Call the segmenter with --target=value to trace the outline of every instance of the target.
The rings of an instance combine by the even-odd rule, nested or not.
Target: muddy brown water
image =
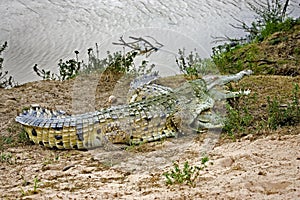
[[[48,0],[44,1],[26,0],[12,0],[8,1],[2,0],[0,4],[0,42],[8,41],[8,47],[4,54],[4,68],[10,72],[18,83],[23,83],[40,79],[33,72],[32,68],[36,63],[42,68],[57,71],[57,64],[60,59],[69,59],[75,57],[74,50],[80,50],[79,59],[86,59],[87,49],[91,47],[95,47],[95,43],[99,43],[100,57],[105,57],[107,49],[112,52],[123,49],[111,43],[117,42],[120,36],[135,36],[142,37],[151,36],[164,45],[158,52],[147,59],[153,63],[166,75],[178,73],[174,57],[179,48],[186,48],[188,52],[196,48],[201,57],[208,57],[211,53],[211,47],[215,46],[213,36],[221,36],[240,37],[244,34],[242,30],[234,29],[229,24],[236,24],[235,18],[240,19],[248,23],[253,20],[253,13],[249,11],[247,4],[255,0],[198,0],[182,1],[172,0],[168,1],[154,0],[142,0],[136,1],[122,0]],[[294,16],[299,16],[300,9],[298,0],[290,0],[289,12]]]

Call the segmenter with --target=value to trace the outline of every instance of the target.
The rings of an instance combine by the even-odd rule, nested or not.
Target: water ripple
[[[247,9],[246,4],[255,0],[195,0],[183,1],[171,0],[167,1],[159,0],[139,0],[135,1],[115,0],[50,0],[46,1],[28,0],[11,0],[9,1],[0,1],[0,42],[8,41],[9,48],[5,51],[4,57],[5,61],[4,66],[17,80],[22,83],[39,79],[32,71],[32,66],[36,63],[45,69],[57,70],[57,63],[60,58],[67,59],[74,58],[74,50],[79,50],[82,58],[88,48],[93,47],[95,43],[106,45],[103,49],[113,48],[107,41],[116,41],[122,34],[129,33],[138,36],[151,35],[164,44],[174,44],[178,47],[165,47],[170,52],[177,52],[177,48],[185,47],[192,39],[203,57],[209,57],[212,45],[212,36],[234,35],[238,36],[244,34],[240,31],[232,29],[228,23],[236,23],[231,16],[250,22],[254,17]],[[292,8],[294,13],[299,13],[300,9],[297,0],[291,0]],[[172,65],[160,60],[153,61],[165,65]],[[180,40],[175,39],[180,35]]]

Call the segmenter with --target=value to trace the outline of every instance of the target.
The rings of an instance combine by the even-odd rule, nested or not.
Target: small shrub
[[[286,31],[290,29],[294,25],[295,21],[291,18],[286,17],[286,12],[288,5],[288,0],[284,2],[277,0],[267,0],[264,2],[255,2],[255,4],[251,3],[248,3],[249,8],[256,13],[257,16],[254,22],[252,22],[250,26],[246,25],[245,23],[240,21],[241,25],[237,27],[244,30],[248,34],[246,37],[248,41],[252,41],[256,40],[261,41],[272,34],[278,31]]]
[[[257,45],[257,43],[261,42],[276,32],[283,31],[287,32],[300,22],[300,19],[294,19],[286,16],[286,12],[288,5],[288,0],[284,2],[279,0],[267,0],[264,2],[255,1],[255,3],[248,3],[249,8],[257,14],[256,19],[249,25],[242,21],[236,19],[239,23],[239,25],[231,25],[235,28],[244,30],[246,34],[245,36],[239,39],[226,37],[217,37],[217,42],[223,42],[223,44],[213,48],[213,54],[211,57],[221,72],[232,73],[248,68],[256,72],[264,71],[267,73],[271,73],[275,70],[273,66],[266,69],[257,69],[261,66],[255,61],[262,59],[261,56],[265,52],[256,52],[248,48],[249,47]],[[283,38],[276,41],[271,41],[271,44],[275,44],[284,40],[286,40]],[[254,53],[250,57],[250,53]],[[272,60],[269,61],[272,65]]]
[[[209,159],[206,155],[205,157],[201,158],[201,164],[203,164],[203,165],[209,161]]]
[[[46,71],[43,69],[39,69],[36,63],[33,68],[34,72],[44,80],[56,80],[56,79],[55,75],[56,76],[53,72],[52,74],[51,71]]]
[[[148,61],[144,60],[140,63],[142,64],[136,68],[134,61],[136,56],[145,54],[145,52],[147,57],[152,53],[157,51],[162,45],[154,39],[156,45],[159,44],[159,47],[157,47],[147,40],[143,38],[139,37],[128,37],[134,40],[134,42],[127,42],[121,37],[119,41],[122,43],[114,43],[112,44],[124,46],[124,52],[116,52],[112,54],[108,51],[107,53],[107,57],[102,59],[99,58],[99,48],[96,42],[96,51],[94,52],[93,48],[88,48],[88,61],[86,64],[78,59],[79,52],[75,50],[76,58],[66,61],[60,60],[58,64],[59,74],[55,74],[49,70],[39,69],[37,63],[33,68],[34,72],[44,80],[65,80],[72,79],[80,73],[84,73],[86,74],[94,72],[104,72],[105,70],[110,72],[125,73],[130,73],[134,75],[142,75],[146,73],[150,73],[154,67],[154,65],[148,66]],[[128,47],[132,50],[125,52],[125,51],[125,47]],[[149,49],[147,48],[152,47]]]
[[[66,80],[74,78],[77,74],[78,75],[80,69],[80,65],[81,63],[73,59],[69,60],[70,61],[63,62],[61,58],[58,64],[59,68],[59,79],[62,80]]]
[[[218,71],[215,65],[211,59],[201,59],[198,53],[191,52],[187,57],[185,54],[185,50],[183,49],[182,51],[180,48],[178,53],[180,57],[176,58],[176,62],[181,72],[190,77],[194,77],[197,78],[203,75],[211,74],[211,73],[215,74],[219,72]]]
[[[2,152],[0,156],[0,159],[3,164],[5,162],[11,164],[12,154],[10,153],[4,153]]]
[[[204,165],[208,160],[208,158],[206,156],[205,159],[202,159],[202,163],[203,165],[202,167],[194,166],[190,166],[187,160],[186,163],[185,161],[183,168],[184,169],[180,169],[179,164],[176,162],[173,163],[173,165],[174,169],[173,169],[168,172],[163,173],[163,176],[165,176],[167,185],[180,184],[186,184],[190,186],[195,187],[196,185],[195,181],[199,175],[199,171],[203,169],[206,166]]]
[[[4,135],[0,136],[0,150],[9,147],[20,145],[20,143],[24,144],[28,143],[29,145],[30,141],[27,135],[27,134],[24,129],[22,129],[21,125],[20,125],[16,123],[10,123],[7,129],[8,135]]]
[[[30,142],[29,137],[28,137],[26,132],[23,128],[18,134],[17,141],[19,143],[25,143]]]
[[[2,136],[1,138],[3,141],[3,143],[8,144],[10,144],[14,142],[14,139],[10,136]]]
[[[78,60],[78,56],[79,52],[75,50],[76,59],[71,59],[65,62],[61,59],[58,64],[59,74],[55,74],[49,70],[47,71],[43,69],[39,69],[36,64],[33,68],[34,72],[44,80],[62,80],[60,81],[71,79],[77,76],[78,74],[83,73],[87,74],[94,72],[101,72],[105,71],[127,73],[132,73],[138,75],[151,72],[155,65],[148,66],[148,61],[143,60],[141,64],[138,68],[135,67],[134,60],[138,54],[138,52],[133,50],[126,53],[118,52],[113,53],[107,52],[107,57],[102,59],[99,58],[98,53],[98,46],[96,43],[96,55],[91,47],[88,50],[88,60],[87,64],[84,62]]]
[[[7,77],[8,73],[8,71],[6,71],[2,72],[3,62],[4,60],[1,56],[0,59],[0,88],[13,87],[16,85],[16,84],[13,79],[12,76]],[[7,42],[3,42],[5,43],[0,47],[0,57],[2,53],[7,47]]]
[[[267,100],[268,102],[268,108],[267,106],[268,117],[267,124],[268,122],[268,127],[274,130],[281,126],[286,126],[293,125],[300,122],[300,115],[299,94],[299,86],[298,84],[294,84],[293,95],[292,103],[288,103],[286,107],[281,107],[280,102],[276,97],[272,101],[269,96]]]
[[[229,104],[226,105],[226,106],[228,113],[225,120],[223,130],[224,131],[230,135],[230,136],[235,137],[235,133],[243,132],[251,124],[253,120],[253,116],[250,114],[248,109],[246,106],[242,108],[233,108],[229,106]]]
[[[54,73],[49,70],[47,71],[43,69],[39,69],[36,63],[33,68],[34,72],[44,80],[62,80],[60,81],[71,79],[78,75],[81,66],[81,62],[79,62],[73,59],[71,59],[65,62],[64,63],[62,59],[60,59],[58,65],[59,70],[59,74],[56,74]],[[77,58],[78,51],[75,51]]]

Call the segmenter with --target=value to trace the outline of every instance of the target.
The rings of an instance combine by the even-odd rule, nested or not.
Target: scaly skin
[[[70,116],[59,111],[55,112],[50,111],[37,107],[25,112],[17,117],[16,121],[22,124],[29,137],[33,142],[50,148],[67,149],[89,149],[103,146],[108,143],[137,144],[159,140],[163,138],[176,136],[178,133],[183,131],[185,126],[196,122],[201,121],[201,126],[211,128],[212,124],[208,121],[204,121],[199,118],[200,115],[214,106],[213,89],[215,85],[222,85],[222,79],[225,82],[241,79],[243,75],[249,75],[252,71],[243,71],[227,79],[230,76],[217,76],[218,83],[209,83],[210,91],[207,90],[206,82],[202,79],[187,82],[182,86],[174,90],[164,87],[157,86],[160,90],[154,95],[149,95],[144,98],[132,97],[131,102],[127,105],[117,106],[88,113]],[[244,93],[238,93],[226,94],[223,98],[243,95]],[[150,87],[145,85],[146,90]]]

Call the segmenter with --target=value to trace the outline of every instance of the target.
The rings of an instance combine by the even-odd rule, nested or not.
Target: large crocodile
[[[250,93],[249,91],[231,92],[223,92],[215,86],[222,86],[231,81],[236,81],[240,79],[245,75],[249,75],[253,72],[250,70],[245,70],[233,75],[223,76],[205,76],[201,79],[192,80],[185,83],[179,88],[173,89],[153,84],[151,85],[145,84],[134,90],[139,91],[132,95],[131,101],[125,105],[113,106],[109,108],[104,108],[94,112],[74,115],[68,115],[61,111],[50,111],[37,106],[25,111],[16,117],[16,121],[22,124],[29,137],[34,143],[46,146],[46,147],[62,149],[88,149],[103,146],[109,143],[138,144],[158,140],[163,138],[176,136],[178,133],[188,131],[189,125],[194,124],[199,127],[204,128],[210,128],[222,125],[222,121],[217,123],[212,119],[216,116],[206,113],[213,107],[216,100],[234,97]],[[148,93],[152,93],[152,95],[143,95]]]

